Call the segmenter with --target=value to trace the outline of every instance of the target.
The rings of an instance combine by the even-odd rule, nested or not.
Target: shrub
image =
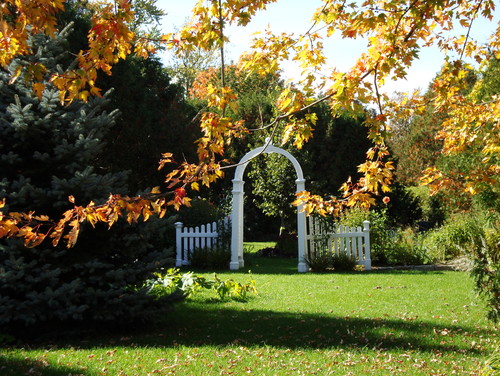
[[[329,248],[329,244],[330,240],[326,237],[321,237],[314,240],[313,247],[309,254],[305,257],[304,261],[313,272],[324,272],[329,270],[342,271],[354,271],[357,265],[355,257],[342,253],[337,254],[332,252]]]
[[[416,234],[414,230],[409,227],[404,230],[393,229],[390,225],[390,219],[386,210],[379,210],[369,211],[357,208],[352,208],[343,213],[338,221],[344,225],[351,226],[362,226],[363,221],[370,220],[370,233],[371,255],[372,263],[380,265],[411,265],[428,264],[439,257],[429,254],[423,244],[422,235]]]
[[[363,221],[370,220],[370,233],[371,255],[372,264],[387,264],[387,253],[391,250],[393,238],[393,232],[390,226],[390,221],[388,216],[386,210],[376,211],[370,211],[359,208],[352,208],[345,211],[338,220],[338,222],[344,225],[352,227],[355,226],[363,226]]]
[[[474,260],[472,275],[475,281],[476,289],[486,300],[488,307],[488,318],[495,322],[500,321],[500,216],[497,215],[490,223],[486,223],[481,234],[473,238],[469,249]]]
[[[345,253],[340,253],[338,254],[333,254],[331,257],[331,264],[335,271],[354,271],[357,265],[356,260],[354,257],[350,256]]]
[[[257,294],[255,280],[251,280],[245,284],[239,283],[231,279],[225,280],[220,279],[215,273],[213,280],[209,280],[202,276],[196,275],[192,272],[180,273],[179,269],[169,269],[165,274],[155,273],[153,278],[147,281],[144,285],[149,295],[153,296],[159,299],[180,294],[187,297],[191,296],[203,289],[208,289],[216,292],[221,300],[229,299],[238,300],[247,300],[249,294]]]
[[[310,269],[314,272],[324,272],[332,269],[332,256],[330,251],[324,250],[320,250],[313,252],[305,257],[305,262]]]
[[[433,257],[443,260],[451,258],[457,255],[465,255],[473,258],[473,267],[471,274],[475,281],[476,289],[486,300],[488,308],[488,318],[495,322],[500,321],[500,216],[498,212],[490,211],[489,213],[475,212],[453,216],[440,228],[433,231],[426,236],[424,243]]]
[[[214,245],[195,249],[189,254],[190,265],[195,268],[210,268],[223,269],[228,267],[231,257],[231,222],[220,219],[217,224],[217,228],[218,236]]]
[[[433,261],[429,256],[425,248],[422,243],[422,236],[418,234],[411,228],[408,228],[404,230],[400,230],[395,233],[390,247],[388,247],[385,254],[386,260],[388,265],[416,265],[429,264]]]
[[[427,233],[424,239],[424,244],[431,259],[436,260],[449,260],[468,253],[466,250],[470,247],[471,241],[482,233],[481,225],[478,222],[478,216],[471,214],[460,214],[450,217],[443,226]]]
[[[296,233],[286,233],[279,236],[276,247],[277,251],[280,256],[287,257],[297,257],[298,251],[298,242]]]
[[[314,272],[324,272],[333,270],[342,272],[349,271],[355,271],[357,264],[355,258],[344,253],[337,254],[333,254],[327,250],[319,250],[313,253],[312,253],[305,258],[305,261],[309,268]]]
[[[429,260],[426,256],[425,251],[421,253],[414,252],[417,250],[421,251],[421,249],[416,249],[409,245],[404,243],[395,243],[391,248],[387,250],[386,255],[387,265],[413,265],[430,264]]]
[[[179,212],[179,216],[178,221],[182,222],[185,226],[192,227],[198,226],[210,223],[217,221],[221,218],[222,214],[218,207],[214,205],[209,201],[205,199],[196,198],[191,201],[191,207],[182,206]]]
[[[209,268],[220,269],[228,268],[231,258],[231,252],[229,248],[221,246],[215,246],[211,248],[206,247],[204,248],[198,248],[191,252],[189,256],[190,266],[194,268],[207,269]]]

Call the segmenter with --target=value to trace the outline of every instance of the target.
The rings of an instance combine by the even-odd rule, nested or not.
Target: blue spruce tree
[[[106,322],[123,323],[143,319],[170,304],[154,300],[139,288],[152,272],[169,262],[171,254],[160,246],[164,236],[165,222],[153,222],[146,227],[117,226],[108,231],[106,226],[94,229],[84,228],[76,247],[68,250],[62,245],[54,248],[48,241],[33,249],[25,248],[19,240],[0,240],[0,327],[12,330],[42,325],[50,329],[52,324],[83,322]],[[58,219],[64,211],[71,207],[67,197],[72,194],[80,204],[103,201],[112,193],[126,193],[127,172],[110,172],[101,158],[106,148],[103,138],[116,121],[118,112],[107,110],[110,93],[106,93],[102,98],[92,98],[86,103],[76,101],[66,106],[60,105],[58,92],[48,81],[40,99],[33,93],[31,85],[21,78],[9,84],[11,73],[0,71],[0,198],[7,198],[7,211],[34,211]],[[60,62],[68,61],[67,42],[68,27],[53,40],[38,34],[30,40],[38,53],[17,59],[10,68],[41,62],[52,71],[57,70]]]

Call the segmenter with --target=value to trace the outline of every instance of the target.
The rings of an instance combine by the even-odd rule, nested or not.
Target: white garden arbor
[[[296,182],[296,192],[300,192],[305,190],[305,181],[301,166],[294,156],[285,150],[275,146],[267,139],[265,145],[257,148],[247,153],[241,160],[236,169],[234,179],[232,180],[233,184],[232,199],[232,217],[231,254],[230,270],[237,270],[244,266],[243,251],[243,236],[244,186],[243,175],[246,167],[251,160],[263,153],[277,153],[286,157],[293,165],[295,169],[297,177]],[[308,268],[304,260],[306,245],[306,217],[300,205],[297,211],[298,256],[298,272],[307,272]]]

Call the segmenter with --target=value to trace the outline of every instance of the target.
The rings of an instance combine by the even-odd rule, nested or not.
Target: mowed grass
[[[244,251],[249,253],[250,254],[255,253],[261,249],[266,248],[274,247],[276,246],[276,242],[245,242],[244,245]]]
[[[472,281],[467,273],[446,271],[419,272],[415,271],[363,272],[340,274],[300,274],[296,273],[297,259],[256,259],[247,261],[248,267],[242,272],[219,272],[219,276],[243,282],[254,278],[260,293],[246,302],[218,302],[212,294],[205,293],[176,306],[174,311],[166,314],[163,321],[146,330],[131,329],[119,335],[96,335],[71,339],[61,343],[25,344],[1,348],[0,375],[130,375],[386,375],[393,374],[416,375],[478,375],[499,344],[497,328],[486,320],[483,303],[474,294]]]

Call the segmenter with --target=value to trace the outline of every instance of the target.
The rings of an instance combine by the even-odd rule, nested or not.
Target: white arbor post
[[[182,222],[177,222],[173,225],[175,225],[176,233],[176,267],[184,266],[183,265],[182,244],[182,240],[181,235],[183,224]]]
[[[366,252],[365,255],[364,265],[366,270],[371,270],[371,254],[370,233],[370,222],[368,221],[364,221],[363,224],[363,228],[365,247]]]
[[[280,148],[276,147],[268,140],[266,140],[266,145],[257,148],[247,153],[241,160],[236,169],[233,181],[232,223],[231,246],[231,260],[229,265],[231,270],[237,270],[244,266],[243,251],[243,220],[244,184],[243,177],[244,171],[251,159],[263,153],[277,153],[286,157],[294,166],[297,176],[296,182],[297,186],[296,193],[301,192],[305,190],[305,181],[301,167],[295,157],[288,152]],[[299,205],[297,215],[298,253],[298,272],[307,272],[308,270],[305,260],[306,240],[306,218],[301,206]]]
[[[232,228],[231,239],[231,253],[230,270],[238,270],[239,268],[244,266],[243,253],[243,214],[244,192],[243,186],[245,182],[239,179],[233,179],[233,189],[232,193],[233,197],[231,223]]]
[[[306,243],[306,219],[305,212],[302,211],[304,205],[299,205],[297,209],[297,224],[298,246],[298,272],[302,273],[308,271],[307,265],[305,261]],[[297,179],[296,182],[297,187],[296,191],[297,193],[305,191],[305,179]]]

